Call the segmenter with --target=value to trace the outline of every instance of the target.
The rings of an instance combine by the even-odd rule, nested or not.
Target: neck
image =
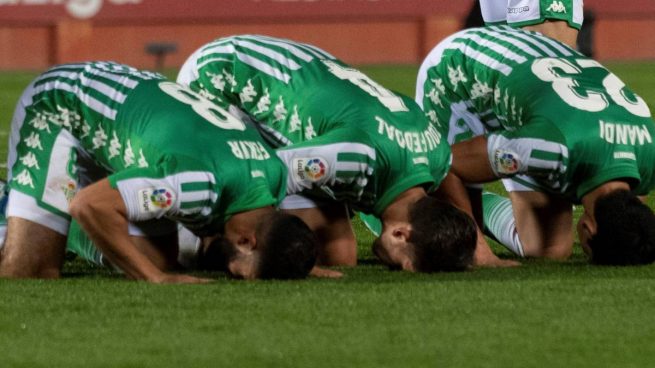
[[[226,223],[224,229],[224,238],[236,246],[244,243],[252,243],[249,245],[254,246],[254,238],[255,240],[257,230],[261,227],[263,220],[267,216],[269,216],[275,212],[272,206],[268,206],[259,208],[238,213],[232,216]]]
[[[409,222],[409,212],[410,206],[427,195],[424,189],[420,187],[413,187],[400,194],[383,212],[381,218],[383,224],[389,224],[399,222]]]
[[[593,217],[594,211],[594,205],[597,199],[614,191],[619,190],[630,190],[630,187],[628,183],[623,181],[611,181],[603,184],[583,196],[581,201],[586,213]]]

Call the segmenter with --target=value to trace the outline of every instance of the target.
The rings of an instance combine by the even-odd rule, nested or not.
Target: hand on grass
[[[343,277],[343,273],[338,271],[328,269],[315,266],[314,266],[312,270],[310,272],[310,276],[314,277],[325,278],[339,278]]]
[[[206,278],[201,278],[189,275],[183,274],[177,274],[163,273],[161,276],[153,280],[149,280],[149,282],[160,284],[197,284],[208,283],[214,280]]]
[[[473,264],[476,267],[498,268],[507,267],[516,267],[521,265],[521,263],[515,260],[505,259],[501,259],[494,255],[486,257],[475,257]]]

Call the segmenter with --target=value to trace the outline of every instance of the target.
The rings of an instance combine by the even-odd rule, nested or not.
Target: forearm
[[[80,214],[76,218],[94,243],[101,251],[108,261],[123,271],[127,277],[138,280],[143,280],[157,282],[163,272],[158,268],[144,255],[137,249],[127,231],[127,225],[123,226],[117,221],[111,218],[109,214],[98,211],[89,211],[88,214]],[[95,219],[103,219],[99,222]]]
[[[493,181],[498,179],[495,175],[491,167],[489,155],[487,151],[487,138],[484,136],[479,136],[469,140],[458,143],[451,146],[453,157],[451,172],[455,175],[462,181],[468,183],[483,183]]]
[[[439,198],[449,202],[474,218],[473,208],[470,200],[469,193],[460,178],[455,174],[451,170],[441,183],[436,194]]]
[[[438,196],[448,201],[474,218],[474,211],[469,193],[480,195],[482,191],[468,191],[459,177],[451,171],[441,184],[437,193]],[[477,240],[473,263],[475,266],[500,267],[519,265],[514,261],[501,260],[493,253],[486,240],[481,228],[481,224],[477,225]]]
[[[139,280],[145,280],[157,283],[165,274],[133,244],[128,232],[128,222],[123,204],[117,191],[109,187],[109,183],[105,180],[94,184],[78,193],[71,204],[71,214],[79,223],[94,243],[110,262],[125,272],[128,277]]]

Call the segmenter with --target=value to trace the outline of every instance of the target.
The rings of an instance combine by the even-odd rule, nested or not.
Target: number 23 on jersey
[[[605,69],[600,63],[589,59],[577,59],[573,60],[553,58],[542,58],[534,61],[531,67],[533,74],[543,81],[550,82],[554,90],[564,102],[573,107],[584,111],[597,112],[604,110],[609,106],[608,97],[634,115],[642,117],[650,117],[651,113],[645,101],[640,97],[631,93],[629,95],[624,88],[625,84],[615,75],[608,71],[608,75],[603,79],[602,84],[605,89],[604,91],[594,91],[586,89],[570,76],[582,73],[583,69],[592,68],[600,68]]]

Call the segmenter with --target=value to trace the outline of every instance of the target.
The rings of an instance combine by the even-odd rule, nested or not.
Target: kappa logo
[[[138,191],[139,209],[141,213],[156,212],[161,210],[165,210],[171,207],[175,199],[174,193],[170,189],[161,187],[163,188],[146,188]]]
[[[293,162],[294,173],[297,179],[301,181],[305,180],[315,182],[324,177],[328,169],[328,165],[326,160],[320,157],[316,157],[312,158],[302,158],[294,159]]]
[[[566,13],[566,8],[562,1],[553,1],[548,7],[546,10],[546,11],[550,11],[556,13]]]
[[[494,159],[495,167],[498,174],[503,175],[510,175],[514,174],[518,171],[519,167],[518,155],[512,151],[504,150],[495,150]]]

